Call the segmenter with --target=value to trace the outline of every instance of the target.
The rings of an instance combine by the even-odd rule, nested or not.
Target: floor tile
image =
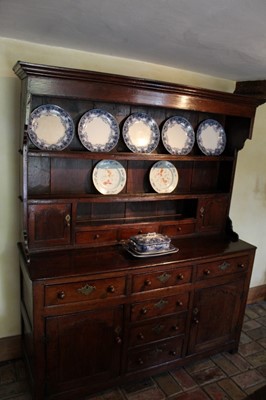
[[[191,391],[178,395],[175,397],[171,398],[171,400],[208,400],[210,399],[204,391],[200,389],[196,389],[192,391]],[[152,400],[154,399],[149,399]]]
[[[222,370],[216,366],[200,371],[196,371],[198,372],[191,374],[193,378],[196,382],[199,385],[203,385],[214,382],[225,377],[226,376]]]
[[[240,400],[245,399],[246,395],[232,379],[226,378],[227,379],[220,380],[218,383],[218,384],[228,395],[230,399],[236,400]]]
[[[223,356],[225,355],[220,354],[214,355],[216,356],[211,357],[214,362],[229,376],[235,375],[239,373],[241,371],[227,358]]]
[[[251,366],[242,356],[237,353],[232,354],[227,352],[226,352],[222,354],[231,361],[240,371],[244,371],[250,369],[251,367]]]
[[[240,344],[244,344],[249,343],[252,341],[252,337],[251,339],[246,333],[242,332],[240,338]]]
[[[126,393],[130,393],[149,388],[156,386],[154,380],[153,380],[150,378],[144,378],[146,379],[139,380],[135,382],[130,383],[121,386],[122,391]]]
[[[207,385],[204,386],[204,390],[208,395],[211,399],[216,400],[230,400],[230,399],[223,390],[222,388],[215,383]]]
[[[254,370],[250,370],[246,372],[244,372],[232,378],[239,386],[240,387],[245,390],[246,389],[257,384],[259,384],[265,382],[266,384],[266,380],[265,379],[258,371]]]
[[[258,314],[254,311],[248,306],[247,308],[246,306],[245,315],[246,316],[251,319],[254,319],[259,317],[259,314]]]
[[[153,378],[157,384],[164,393],[167,396],[171,396],[178,393],[182,392],[182,388],[181,387],[173,377],[171,374],[167,373],[163,373],[163,374],[158,375]]]
[[[248,335],[255,340],[262,339],[260,338],[265,338],[266,336],[266,327],[262,326],[260,327],[259,327],[255,329],[253,329],[248,331]]]
[[[256,368],[262,366],[262,365],[266,365],[266,350],[264,350],[264,351],[250,355],[251,356],[246,357],[247,361]]]
[[[204,370],[205,369],[207,369],[215,365],[210,359],[204,359],[206,360],[202,360],[192,363],[185,367],[186,370],[190,373],[191,373]]]
[[[164,400],[167,398],[166,397],[162,391],[159,388],[155,387],[153,388],[152,388],[140,391],[134,393],[130,393],[126,395],[126,399],[131,400]]]
[[[252,341],[250,342],[245,344],[241,344],[239,347],[239,354],[240,354],[244,357],[246,357],[250,355],[258,352],[263,351],[263,347],[261,345],[254,341]]]
[[[243,323],[243,328],[241,329],[245,332],[249,332],[248,331],[256,329],[261,327],[261,324],[259,323],[255,320],[250,320],[248,321],[247,321]]]
[[[185,391],[190,390],[196,387],[197,385],[195,381],[193,379],[187,372],[184,368],[179,368],[179,369],[171,371],[172,376],[176,379],[178,383],[182,388]]]

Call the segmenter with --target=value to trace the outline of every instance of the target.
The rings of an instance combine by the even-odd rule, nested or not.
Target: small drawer
[[[197,267],[197,280],[201,280],[232,273],[243,271],[247,270],[248,266],[248,256],[237,257],[228,259],[224,259],[207,263],[202,264]]]
[[[161,319],[157,319],[151,323],[133,327],[130,329],[129,346],[136,346],[141,345],[160,340],[183,334],[185,330],[185,326],[186,318],[187,312],[169,317]]]
[[[118,296],[124,295],[125,291],[125,277],[118,277],[118,278],[95,280],[90,280],[66,284],[56,285],[47,285],[45,288],[45,305],[51,306],[52,305],[65,304],[77,302],[88,301],[98,299],[105,299]]]
[[[147,319],[157,317],[164,315],[171,314],[187,310],[188,303],[189,297],[189,293],[182,293],[182,294],[149,300],[145,302],[136,303],[131,306],[131,320],[134,321],[146,320]]]
[[[163,271],[159,271],[155,273],[137,275],[133,277],[132,292],[139,292],[148,291],[160,288],[185,284],[191,282],[192,272],[192,267],[186,267],[184,268],[179,268]]]
[[[75,240],[76,244],[91,244],[107,242],[116,241],[117,239],[117,234],[116,230],[109,229],[111,230],[101,230],[77,231],[75,234]]]
[[[158,233],[158,224],[150,224],[148,225],[142,225],[134,227],[130,227],[122,228],[120,230],[119,239],[122,240],[126,240],[130,239],[131,236],[134,236],[138,234],[143,234],[155,232]]]
[[[162,226],[161,229],[161,233],[169,236],[170,237],[175,237],[177,236],[190,234],[194,233],[195,229],[195,224],[194,222],[190,222],[186,223],[181,222],[173,225]]]
[[[183,336],[173,339],[158,343],[148,347],[135,349],[128,352],[127,372],[130,372],[136,370],[145,369],[152,366],[162,364],[168,362],[174,361],[180,358],[181,356],[183,344]]]

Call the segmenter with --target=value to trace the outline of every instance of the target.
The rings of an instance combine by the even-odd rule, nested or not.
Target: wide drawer
[[[159,271],[155,273],[141,274],[133,277],[132,290],[134,292],[138,292],[147,291],[160,288],[179,285],[191,282],[192,270],[191,266],[184,268],[179,268],[163,271]]]
[[[131,306],[131,320],[136,321],[143,320],[160,316],[174,313],[183,311],[187,309],[189,297],[189,293],[183,293],[181,294],[154,299],[149,300],[144,302],[136,303]]]
[[[73,283],[66,284],[52,285],[47,285],[45,288],[45,305],[54,305],[71,303],[76,302],[87,301],[97,299],[105,299],[118,296],[124,295],[125,291],[125,277],[117,277],[117,278],[81,281]]]
[[[161,318],[147,324],[147,323],[141,325],[131,327],[130,331],[129,342],[129,346],[135,346],[142,345],[147,343],[169,338],[184,333],[187,313],[185,312],[169,317]]]
[[[128,356],[127,371],[130,372],[136,370],[144,369],[152,366],[162,364],[168,362],[174,361],[181,357],[183,342],[183,336],[181,336],[159,343],[158,343],[148,347],[135,349],[128,352]]]
[[[239,257],[229,258],[202,264],[197,267],[197,272],[196,279],[201,280],[232,273],[247,270],[248,266],[248,256],[241,256]]]
[[[139,234],[144,234],[154,232],[158,233],[158,224],[149,224],[147,225],[141,225],[132,227],[123,227],[120,229],[119,238],[121,240],[127,240],[131,238],[129,237]]]

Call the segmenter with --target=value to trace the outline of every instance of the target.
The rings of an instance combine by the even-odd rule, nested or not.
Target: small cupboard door
[[[189,346],[189,354],[215,349],[217,346],[235,341],[237,337],[240,326],[239,321],[241,317],[240,309],[242,297],[244,289],[244,278],[240,280],[220,285],[198,289],[195,293],[193,311],[191,325],[191,332]]]
[[[122,307],[93,311],[88,311],[48,318],[46,320],[46,345],[47,367],[47,386],[48,394],[61,391],[70,390],[74,388],[98,385],[111,379],[119,374],[122,340],[121,336],[122,316]]]
[[[225,226],[226,217],[228,213],[229,201],[228,196],[222,195],[218,196],[209,198],[204,198],[199,201],[197,219],[198,223],[197,230],[203,232],[219,232],[223,230]]]
[[[58,203],[60,204],[37,204],[29,205],[28,212],[29,217],[28,221],[29,237],[29,248],[37,248],[50,247],[70,244],[71,220],[71,204]]]

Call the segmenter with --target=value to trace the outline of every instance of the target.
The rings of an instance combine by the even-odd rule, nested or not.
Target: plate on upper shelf
[[[113,160],[103,160],[98,162],[93,171],[92,177],[95,188],[101,193],[106,195],[111,194],[116,194],[122,191],[126,183],[126,173],[125,169],[122,164],[117,161]]]
[[[116,120],[113,115],[103,110],[99,109],[93,109],[86,112],[81,118],[78,125],[78,133],[80,140],[84,147],[92,152],[109,152],[117,145],[119,138],[120,133],[118,124]]]
[[[178,172],[174,165],[168,161],[157,161],[152,167],[150,171],[149,177],[152,188],[158,193],[171,193],[176,187],[178,183]]]
[[[41,150],[58,150],[60,151],[66,148],[72,140],[74,136],[74,124],[70,115],[62,108],[56,105],[51,104],[47,104],[38,107],[31,112],[28,128],[28,136],[34,145]]]
[[[156,122],[152,117],[145,113],[137,112],[129,116],[124,123],[122,132],[124,141],[126,145],[132,152],[137,153],[151,153],[158,145],[160,138],[160,133],[159,128]]]
[[[162,141],[164,146],[169,153],[175,155],[187,155],[192,149],[194,145],[195,141],[195,133],[193,128],[189,121],[186,118],[178,116],[173,116],[166,120],[162,128]]]
[[[199,147],[203,154],[210,156],[214,155],[220,155],[224,151],[226,144],[226,135],[224,129],[221,124],[217,121],[212,119],[207,119],[200,124],[197,130],[197,142]]]

